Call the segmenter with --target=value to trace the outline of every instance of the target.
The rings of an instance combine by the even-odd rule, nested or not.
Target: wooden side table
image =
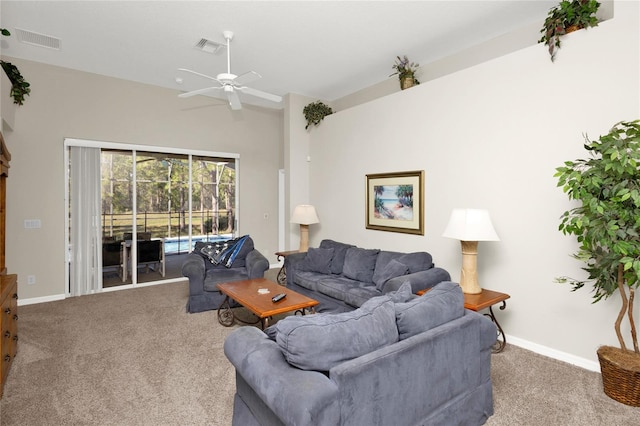
[[[491,307],[496,304],[501,303],[500,310],[504,310],[506,307],[506,299],[510,298],[510,295],[491,290],[483,289],[481,293],[475,294],[471,294],[463,293],[464,297],[464,308],[478,312],[487,308],[489,309],[489,313],[485,313],[484,315],[490,318],[497,328],[498,332],[498,338],[492,349],[493,353],[498,353],[503,351],[506,344],[506,338],[504,332],[496,318]],[[422,295],[431,289],[419,290],[416,295]]]
[[[483,289],[481,293],[477,294],[464,294],[464,308],[475,311],[480,311],[488,308],[490,312],[483,315],[489,317],[496,326],[498,331],[498,337],[496,342],[493,347],[493,353],[498,353],[502,351],[506,345],[506,338],[503,330],[493,313],[492,306],[501,303],[499,307],[500,311],[506,309],[506,299],[510,298],[510,295],[503,293],[486,289]]]
[[[277,282],[281,285],[286,285],[286,269],[283,261],[283,264],[277,276]],[[276,256],[278,261],[283,260],[289,255],[294,254],[300,252],[298,250],[295,250],[291,251],[280,251],[275,253]]]

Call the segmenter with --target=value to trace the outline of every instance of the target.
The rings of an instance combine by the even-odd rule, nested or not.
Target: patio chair
[[[150,240],[151,238],[151,232],[138,232],[137,235],[137,240]],[[123,234],[123,239],[126,241],[131,241],[133,237],[133,235],[131,232],[127,232]]]
[[[157,269],[163,277],[165,276],[165,259],[164,254],[163,241],[158,239],[154,240],[137,240],[137,263],[138,267],[143,266],[147,267],[145,273],[149,273],[149,266],[152,265],[157,266]]]
[[[110,242],[103,242],[102,247],[102,262],[103,270],[110,268],[116,268],[117,270],[118,276],[122,278],[123,268],[123,250],[122,241],[112,241]]]

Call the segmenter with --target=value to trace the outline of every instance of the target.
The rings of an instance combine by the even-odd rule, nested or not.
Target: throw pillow
[[[326,249],[320,248],[309,248],[305,257],[302,263],[301,268],[303,271],[316,272],[329,275],[331,272],[331,263],[334,252],[333,248]]]
[[[404,303],[409,301],[413,298],[412,287],[410,281],[405,281],[396,291],[392,291],[385,294],[395,303]]]
[[[342,274],[346,277],[358,281],[368,283],[372,282],[373,275],[377,256],[380,250],[378,249],[366,249],[355,247],[351,247],[346,252]]]
[[[343,362],[366,354],[384,346],[394,343],[399,339],[395,321],[394,304],[387,296],[372,298],[356,310],[338,314],[318,314],[306,316],[289,316],[276,323],[276,340],[286,359],[290,364],[303,370],[326,371]]]
[[[414,252],[405,254],[396,259],[409,267],[409,273],[413,273],[429,269],[433,267],[432,257],[429,253],[425,252]]]
[[[381,271],[376,271],[373,275],[372,279],[378,290],[382,291],[383,287],[388,279],[408,274],[409,269],[407,265],[400,262],[397,260],[393,259],[383,267]]]
[[[464,315],[464,297],[461,289],[458,284],[449,281],[440,283],[435,286],[425,294],[406,303],[399,303],[395,305],[396,319],[400,340],[405,339],[433,328]]]
[[[334,274],[342,274],[344,262],[346,251],[350,248],[355,246],[352,245],[334,241],[329,239],[326,239],[321,241],[319,248],[334,248],[334,253],[331,264],[331,272]]]

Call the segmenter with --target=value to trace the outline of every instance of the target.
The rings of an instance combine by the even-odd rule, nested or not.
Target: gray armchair
[[[182,275],[189,278],[189,297],[187,307],[187,311],[191,313],[217,309],[226,297],[221,294],[217,288],[218,283],[243,280],[264,277],[264,273],[270,267],[266,257],[254,248],[254,241],[248,236],[230,267],[220,264],[213,264],[208,257],[201,252],[202,248],[208,245],[204,242],[197,242],[193,251],[187,255],[182,267]]]

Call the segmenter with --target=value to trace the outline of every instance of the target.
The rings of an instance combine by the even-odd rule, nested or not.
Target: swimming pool
[[[187,253],[196,243],[202,241],[206,242],[225,241],[234,237],[230,234],[225,234],[221,235],[208,235],[192,236],[192,244],[190,248],[188,236],[164,238],[164,248],[165,254],[172,254]]]

